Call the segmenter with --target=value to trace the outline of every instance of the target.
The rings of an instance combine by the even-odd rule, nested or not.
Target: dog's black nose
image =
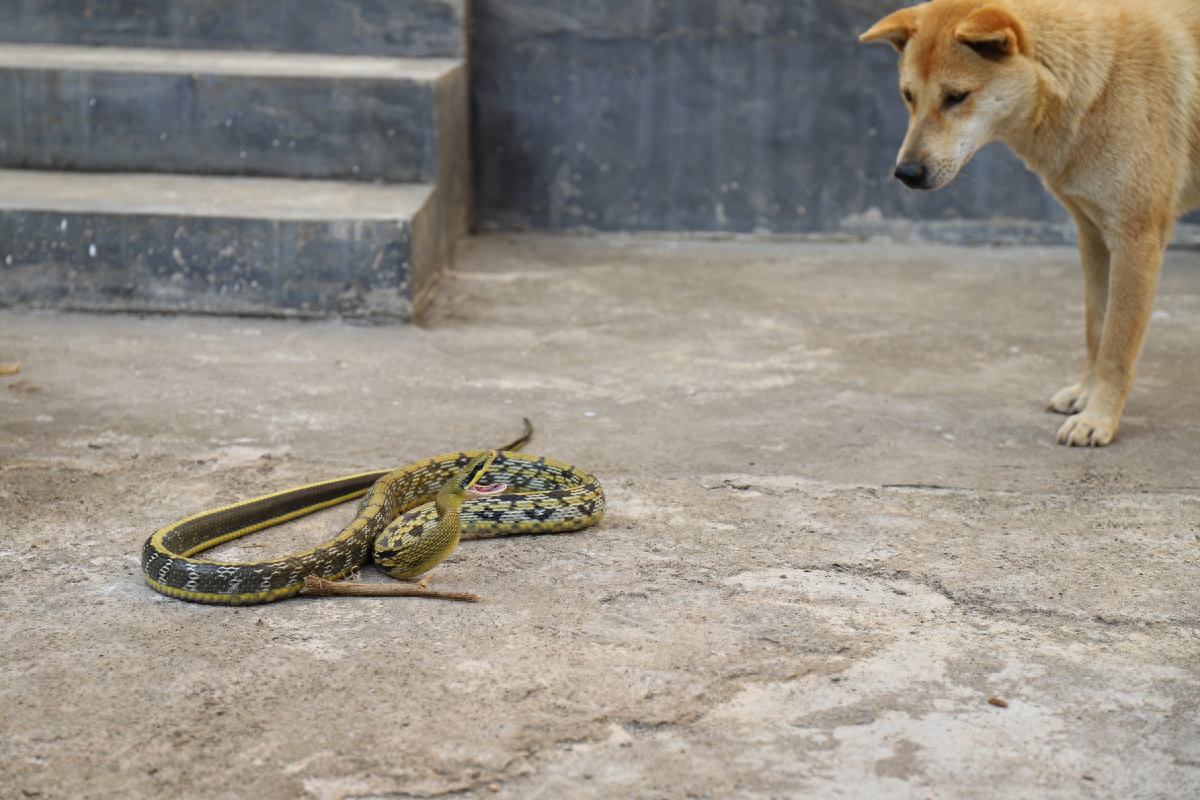
[[[901,181],[910,188],[923,188],[926,175],[926,168],[921,162],[915,161],[901,162],[896,168],[894,173],[895,177]]]

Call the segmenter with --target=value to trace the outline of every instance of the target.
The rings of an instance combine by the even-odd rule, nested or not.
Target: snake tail
[[[524,430],[521,436],[511,442],[496,449],[500,451],[510,451],[514,452],[518,451],[531,440],[534,434],[534,429],[531,422],[528,418],[523,418]]]

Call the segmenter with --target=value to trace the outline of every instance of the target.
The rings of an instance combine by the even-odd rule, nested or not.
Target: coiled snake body
[[[233,605],[264,603],[296,595],[309,575],[337,581],[374,557],[383,570],[404,579],[425,572],[452,552],[458,542],[460,528],[478,537],[515,533],[546,533],[576,530],[597,522],[604,510],[604,491],[592,475],[567,463],[512,451],[527,442],[533,431],[527,424],[525,435],[499,451],[448,453],[387,471],[368,472],[301,486],[205,511],[170,524],[151,535],[142,550],[142,571],[149,586],[165,595],[196,602]],[[363,495],[354,519],[335,537],[315,547],[275,559],[252,562],[224,562],[194,558],[195,554],[228,541],[350,500]]]

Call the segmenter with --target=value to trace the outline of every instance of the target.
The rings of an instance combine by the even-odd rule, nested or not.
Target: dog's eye
[[[944,107],[949,108],[956,106],[964,102],[971,92],[961,91],[963,92],[950,92],[945,96],[944,103]]]
[[[912,104],[913,102],[913,95],[911,91],[906,89],[902,91],[902,93],[904,99],[907,103]]]

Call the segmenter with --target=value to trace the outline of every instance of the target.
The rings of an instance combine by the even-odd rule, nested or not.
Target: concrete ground
[[[20,372],[0,380],[0,797],[387,798],[399,797],[634,798],[1179,798],[1200,796],[1200,274],[1195,253],[1170,254],[1146,351],[1117,441],[1105,450],[1064,449],[1053,442],[1061,418],[1042,410],[1051,393],[1075,378],[1082,355],[1082,285],[1073,250],[491,235],[466,242],[423,327],[374,327],[252,319],[0,313],[0,362],[20,362]],[[480,605],[416,599],[303,598],[243,609],[194,605],[157,595],[142,584],[138,551],[155,528],[203,508],[287,486],[511,439],[526,415],[538,426],[531,450],[587,467],[604,482],[610,508],[599,526],[581,533],[468,541],[434,575],[433,586],[481,593]],[[223,548],[226,557],[253,559],[322,539],[353,513],[345,507]]]

